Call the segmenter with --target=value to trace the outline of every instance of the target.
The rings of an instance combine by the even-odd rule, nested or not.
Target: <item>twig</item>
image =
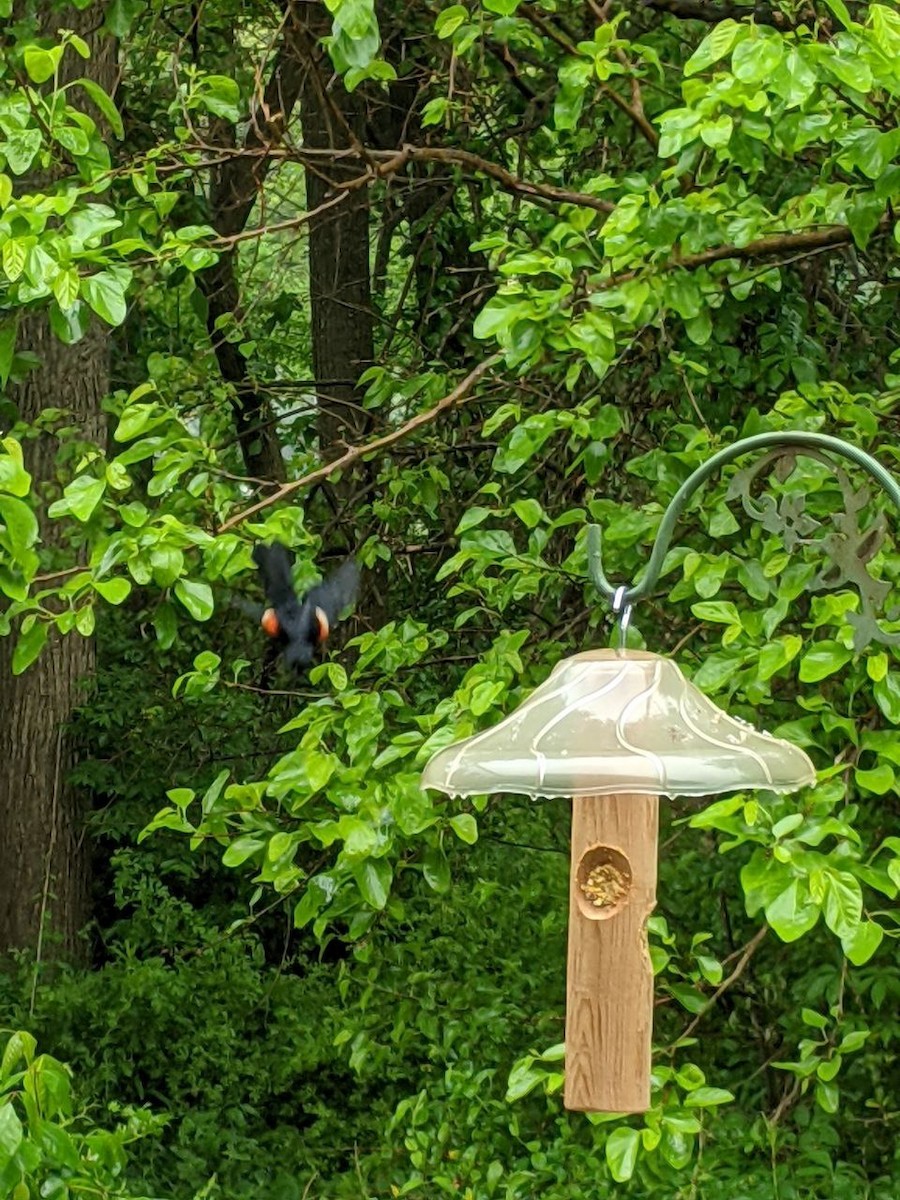
[[[677,1039],[681,1041],[690,1036],[705,1016],[715,1005],[721,996],[740,978],[768,931],[768,925],[764,924],[744,948],[733,971],[720,984],[710,999]]]
[[[742,246],[732,244],[714,247],[694,254],[681,256],[676,252],[670,260],[652,265],[660,274],[680,269],[691,270],[727,259],[752,260],[774,256],[789,250],[800,250],[812,253],[849,244],[854,238],[848,225],[830,225],[825,227],[791,234],[776,234],[757,239]],[[608,290],[638,278],[645,268],[639,268],[608,277],[590,291],[594,292]],[[891,229],[892,221],[890,215],[884,215],[876,231],[882,233]]]
[[[465,376],[456,387],[430,409],[417,415],[393,431],[370,442],[351,447],[340,457],[295,480],[283,485],[275,494],[259,501],[229,518],[219,528],[220,533],[237,526],[266,508],[303,488],[308,488],[329,478],[335,471],[343,470],[365,456],[384,449],[402,440],[419,428],[433,422],[444,412],[465,400],[473,387],[503,357],[499,352],[485,360]]]

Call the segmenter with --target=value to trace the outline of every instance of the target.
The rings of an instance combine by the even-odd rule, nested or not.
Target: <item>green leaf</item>
[[[116,137],[124,138],[124,129],[121,117],[114,103],[102,87],[92,80],[85,78],[75,79],[74,84],[82,87],[109,125]]]
[[[824,63],[836,77],[842,83],[854,90],[865,93],[872,89],[873,79],[871,70],[863,57],[858,54],[837,52],[824,59]]]
[[[35,661],[47,640],[48,632],[48,626],[45,622],[37,621],[26,631],[20,634],[12,658],[12,675],[20,675]]]
[[[685,1108],[698,1107],[712,1107],[732,1102],[734,1098],[733,1093],[725,1089],[709,1086],[702,1086],[686,1095],[684,1102]]]
[[[59,272],[52,284],[52,290],[61,310],[66,311],[73,307],[78,298],[80,283],[78,273],[73,269],[66,269]]]
[[[17,281],[24,269],[26,254],[26,247],[20,239],[14,238],[9,238],[3,243],[1,255],[4,273],[11,282]]]
[[[823,641],[818,643],[804,655],[800,663],[799,678],[801,682],[817,682],[837,672],[853,658],[853,651],[834,641]]]
[[[16,1155],[24,1137],[24,1132],[22,1124],[14,1108],[10,1097],[6,1097],[4,1102],[0,1103],[0,1153],[2,1157],[0,1163],[4,1168],[6,1163]]]
[[[547,1077],[547,1073],[541,1069],[535,1069],[533,1056],[526,1056],[514,1063],[509,1075],[505,1097],[506,1103],[513,1103],[523,1098],[541,1084]]]
[[[478,840],[478,832],[477,823],[475,817],[470,814],[460,814],[449,818],[449,824],[453,830],[460,839],[467,844],[472,845]]]
[[[484,522],[488,518],[496,514],[492,510],[482,506],[474,506],[466,510],[459,522],[455,531],[457,535]]]
[[[144,7],[143,0],[113,0],[106,9],[105,22],[105,27],[115,38],[124,38],[128,33],[133,20]]]
[[[127,311],[124,286],[118,278],[106,270],[84,278],[81,285],[82,294],[94,312],[113,327],[119,325],[124,321]]]
[[[28,1066],[33,1062],[36,1049],[36,1041],[32,1034],[20,1030],[11,1034],[5,1046],[0,1064],[0,1082],[5,1084],[8,1080],[10,1075],[21,1065]]]
[[[94,633],[96,620],[94,609],[92,604],[87,604],[80,607],[77,611],[75,617],[75,626],[79,632],[85,637],[90,637]]]
[[[816,1083],[815,1096],[817,1104],[827,1113],[833,1115],[838,1111],[839,1105],[839,1090],[836,1084],[823,1082],[820,1081]]]
[[[169,414],[155,402],[129,404],[123,411],[114,435],[116,441],[123,442],[131,440],[147,430],[165,423],[170,419]]]
[[[461,24],[468,19],[468,11],[462,4],[455,4],[437,14],[435,19],[434,30],[437,36],[442,39],[449,38]]]
[[[529,498],[516,501],[511,505],[512,509],[527,528],[533,529],[539,524],[544,514],[541,505],[536,499]]]
[[[0,491],[8,492],[13,496],[27,496],[31,489],[31,477],[25,469],[22,448],[15,438],[3,438],[0,446],[0,469]]]
[[[493,469],[498,472],[508,474],[516,473],[539,451],[550,436],[560,428],[559,417],[556,412],[545,412],[532,415],[514,429],[494,456]]]
[[[242,864],[265,847],[266,843],[260,836],[249,834],[236,838],[226,849],[222,857],[223,866],[231,867],[238,866]]]
[[[390,863],[385,859],[367,858],[353,868],[353,874],[362,897],[373,909],[380,911],[384,909],[389,895],[393,875]]]
[[[41,149],[42,139],[40,131],[32,128],[11,130],[7,136],[3,149],[6,156],[8,166],[12,173],[19,176],[23,175],[30,169],[35,158]]]
[[[824,1015],[805,1007],[801,1009],[801,1020],[806,1024],[816,1029],[823,1030],[827,1028],[828,1024],[828,1019]]]
[[[633,1176],[641,1140],[639,1131],[627,1127],[614,1130],[607,1139],[605,1149],[606,1160],[613,1178],[617,1182],[626,1182]]]
[[[66,510],[82,522],[88,521],[100,502],[106,490],[106,479],[97,479],[91,476],[84,475],[76,478],[65,488],[64,493]]]
[[[96,590],[105,600],[114,605],[119,605],[128,597],[132,589],[130,581],[123,577],[117,577],[109,580],[95,581],[94,586]]]
[[[64,47],[56,46],[49,50],[33,45],[26,47],[24,54],[24,61],[26,70],[30,78],[35,82],[40,84],[45,82],[54,76],[62,56]]]
[[[18,558],[22,552],[32,546],[38,538],[38,521],[30,507],[21,500],[10,496],[0,495],[0,521],[6,528],[6,536],[13,554]]]
[[[900,672],[891,671],[882,679],[876,682],[873,689],[875,699],[884,716],[894,725],[900,726]]]
[[[0,323],[0,386],[5,388],[9,378],[15,356],[15,349],[18,327],[17,320],[14,318]],[[0,486],[3,486],[4,459],[0,457]],[[4,439],[3,445],[5,446],[7,441],[12,439]],[[7,485],[7,490],[11,490]],[[25,494],[25,492],[15,494]]]
[[[423,108],[421,118],[421,125],[425,127],[437,125],[441,123],[450,108],[450,102],[448,98],[441,96],[428,101]]]
[[[184,579],[177,579],[174,589],[175,594],[194,619],[201,621],[208,620],[213,613],[214,607],[212,591],[209,585],[204,582]]]
[[[803,881],[795,879],[788,887],[766,906],[765,911],[768,922],[782,941],[790,943],[798,939],[811,930],[818,921],[820,909],[810,898],[808,885]]]
[[[829,870],[826,877],[826,886],[823,911],[826,924],[837,936],[850,938],[856,931],[862,918],[862,895],[860,883],[855,877],[847,872]]]
[[[732,67],[735,77],[745,84],[759,84],[771,77],[780,63],[783,55],[783,42],[779,36],[758,33],[755,29],[752,35],[737,45],[732,56]]]
[[[854,781],[868,791],[878,795],[884,795],[893,790],[895,783],[895,776],[894,771],[890,765],[882,762],[873,769],[865,770],[858,767],[854,769]]]
[[[166,600],[155,610],[152,620],[157,639],[162,649],[167,649],[173,645],[177,634],[177,622],[173,606]]]
[[[871,1035],[871,1031],[867,1029],[850,1031],[842,1039],[838,1048],[840,1052],[845,1054],[852,1053],[862,1048],[862,1047]]]
[[[684,74],[689,77],[707,69],[730,52],[738,36],[743,33],[743,27],[733,20],[729,18],[716,25],[704,38],[684,65]]]
[[[697,619],[730,625],[741,625],[740,615],[734,603],[723,601],[703,601],[692,605],[691,610]]]
[[[856,966],[864,965],[876,952],[884,937],[884,931],[881,925],[871,920],[862,921],[847,935],[841,937],[842,949],[851,963]],[[842,1048],[848,1051],[857,1047],[844,1044]],[[845,1040],[846,1044],[854,1035],[850,1034]]]
[[[446,893],[450,889],[451,879],[449,866],[442,850],[438,847],[429,847],[423,859],[423,875],[428,886],[440,894]]]
[[[334,880],[330,876],[323,874],[310,879],[302,896],[294,911],[293,923],[296,928],[302,928],[311,921],[331,899],[336,889]]]
[[[220,75],[211,75],[202,80],[196,96],[204,106],[216,115],[233,122],[238,121],[242,115],[240,89],[236,81],[228,76]]]

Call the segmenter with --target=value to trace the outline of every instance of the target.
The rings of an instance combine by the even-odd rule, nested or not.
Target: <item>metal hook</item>
[[[602,595],[613,602],[613,611],[617,613],[616,596],[620,609],[646,597],[657,583],[679,518],[696,490],[720,468],[743,454],[772,447],[807,449],[827,452],[847,459],[866,470],[890,496],[896,506],[900,509],[900,484],[886,468],[863,450],[838,438],[828,435],[798,431],[764,433],[742,439],[720,450],[699,467],[682,483],[666,509],[660,522],[646,567],[639,582],[629,587],[616,587],[604,575],[601,558],[601,540],[599,527],[592,525],[588,531],[588,565],[591,578]],[[629,613],[622,613],[621,628],[627,628]]]
[[[616,589],[612,602],[612,610],[618,619],[619,637],[619,649],[624,650],[627,645],[627,631],[630,623],[632,612],[632,605],[624,601],[629,590],[623,585]]]

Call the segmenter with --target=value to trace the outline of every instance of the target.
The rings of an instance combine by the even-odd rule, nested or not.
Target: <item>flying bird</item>
[[[344,562],[333,574],[300,597],[296,593],[292,575],[293,553],[280,543],[275,542],[270,545],[258,544],[253,547],[252,556],[259,569],[268,605],[261,614],[260,623],[263,631],[281,648],[286,665],[298,667],[308,665],[313,659],[316,649],[325,642],[341,614],[355,599],[359,582],[359,568],[352,558]]]

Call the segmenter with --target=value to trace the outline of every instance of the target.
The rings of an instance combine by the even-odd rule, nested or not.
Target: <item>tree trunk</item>
[[[13,949],[30,949],[39,957],[80,958],[79,934],[90,913],[90,849],[85,836],[83,807],[67,780],[75,756],[67,725],[95,669],[94,642],[75,633],[62,637],[53,632],[37,661],[18,678],[10,673],[14,637],[0,639],[0,953]],[[17,348],[37,353],[41,361],[14,394],[22,421],[33,423],[47,406],[65,408],[88,440],[105,443],[105,421],[100,405],[108,389],[109,339],[107,330],[95,320],[81,342],[67,347],[53,337],[45,311],[26,312],[20,324]],[[97,4],[81,10],[44,3],[38,7],[38,21],[51,37],[61,26],[76,31],[89,43],[93,56],[85,63],[70,50],[63,58],[60,84],[77,75],[88,76],[109,91],[115,72],[112,41],[101,42],[95,32],[102,23],[105,5]],[[22,445],[40,509],[55,496],[57,442],[53,433],[44,433]],[[44,548],[67,550],[64,522],[48,521],[45,511],[37,511]],[[20,181],[25,190],[52,188],[54,172]]]
[[[94,674],[95,656],[94,641],[73,632],[63,637],[53,632],[37,661],[17,678],[10,673],[13,636],[0,642],[0,937],[0,951],[26,948],[47,955],[47,934],[54,936],[53,957],[78,958],[78,934],[89,915],[89,847],[85,838],[83,807],[67,780],[74,756],[67,726],[74,708],[84,697],[83,684]],[[88,440],[104,443],[104,422],[100,404],[108,389],[108,334],[95,321],[83,341],[68,347],[54,339],[44,312],[27,315],[20,326],[19,346],[37,353],[42,361],[16,393],[22,420],[33,423],[48,404],[67,409]],[[33,476],[35,492],[42,497],[51,490],[56,471],[57,439],[50,433],[24,443],[26,464]],[[60,546],[65,522],[50,521],[39,513],[43,546]]]
[[[223,380],[233,386],[235,426],[245,465],[250,476],[276,482],[285,480],[285,470],[280,437],[265,397],[248,373],[247,364],[236,343],[228,341],[216,323],[226,315],[239,326],[244,321],[235,247],[224,251],[216,264],[196,277],[208,302],[207,327]],[[263,93],[254,99],[251,119],[243,140],[243,149],[259,151],[280,143],[300,92],[303,65],[294,46],[292,21],[287,23]],[[219,164],[212,172],[209,193],[210,222],[222,237],[233,237],[244,229],[270,169],[271,157],[265,154],[256,157],[236,155]],[[235,126],[221,119],[214,124],[213,142],[230,146],[237,144]]]
[[[321,458],[325,461],[364,435],[370,423],[361,407],[362,392],[357,385],[358,377],[371,365],[374,355],[373,314],[370,290],[369,203],[367,188],[359,188],[349,193],[340,203],[323,211],[309,221],[309,264],[313,373],[318,383],[318,432]],[[324,50],[316,40],[330,32],[331,19],[326,7],[311,12],[306,51],[309,67],[303,76],[300,114],[304,147],[315,150],[340,150],[362,142],[365,128],[364,100],[361,92],[347,93],[339,80],[329,87]],[[342,181],[359,176],[365,165],[357,159],[344,162],[322,159],[305,168],[307,212],[315,213],[334,193],[334,188]]]

